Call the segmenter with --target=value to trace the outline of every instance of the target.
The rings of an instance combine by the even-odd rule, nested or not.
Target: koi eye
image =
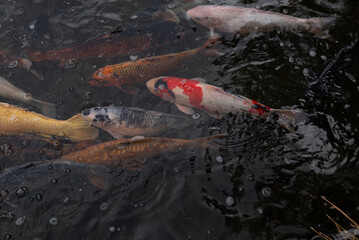
[[[163,91],[165,88],[164,84],[160,84],[158,87],[158,90]]]

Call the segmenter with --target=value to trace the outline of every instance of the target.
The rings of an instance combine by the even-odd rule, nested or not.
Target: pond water
[[[199,119],[193,119],[193,125],[180,131],[164,133],[160,136],[191,139],[226,132],[228,137],[218,141],[218,147],[207,149],[184,149],[180,152],[162,154],[150,159],[142,169],[135,171],[118,169],[105,173],[108,186],[104,191],[89,183],[86,172],[74,170],[62,175],[52,169],[39,180],[28,175],[20,185],[14,198],[0,203],[0,239],[320,239],[310,226],[329,235],[337,233],[336,226],[326,217],[327,213],[345,228],[350,229],[349,223],[341,214],[330,209],[320,196],[325,196],[356,220],[359,209],[358,179],[359,95],[358,46],[346,50],[322,76],[323,70],[343,48],[350,46],[359,38],[359,3],[355,0],[239,0],[212,1],[208,4],[223,4],[257,8],[304,18],[315,17],[336,17],[336,21],[330,32],[332,39],[317,38],[312,33],[275,31],[244,36],[228,34],[215,46],[225,55],[200,54],[189,63],[169,71],[165,75],[189,78],[202,77],[209,83],[234,94],[240,94],[274,108],[303,110],[310,115],[309,121],[290,134],[274,122],[238,115],[218,120],[201,111]],[[27,57],[26,48],[45,50],[68,48],[111,32],[132,29],[152,32],[158,42],[176,33],[170,42],[143,52],[109,58],[100,56],[96,58],[78,60],[72,66],[61,66],[55,61],[34,62],[31,67],[44,77],[42,81],[23,68],[11,68],[6,64],[0,65],[0,75],[38,99],[56,104],[57,119],[66,119],[88,108],[98,106],[129,106],[181,115],[176,106],[152,95],[143,84],[138,84],[141,93],[134,95],[115,87],[95,87],[89,85],[88,78],[100,67],[132,59],[182,51],[201,46],[209,36],[209,29],[181,16],[180,25],[152,19],[152,14],[160,8],[182,6],[186,1],[150,0],[146,1],[44,0],[0,0],[0,49],[19,57]],[[46,143],[21,146],[23,138],[14,136],[1,138],[0,164],[1,170],[26,162],[45,161],[44,148],[52,148]],[[38,111],[30,106],[0,97],[0,101]],[[113,138],[102,130],[98,141],[107,141]],[[10,145],[14,147],[10,154],[5,147]],[[60,150],[52,158],[59,157]],[[42,185],[38,181],[49,182]]]

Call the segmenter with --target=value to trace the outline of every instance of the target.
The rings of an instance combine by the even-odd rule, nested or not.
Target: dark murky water
[[[358,39],[359,25],[359,5],[356,0],[228,1],[220,3],[250,7],[255,7],[302,17],[336,16],[338,20],[331,31],[334,41],[316,38],[312,34],[273,32],[245,37],[228,35],[218,47],[227,54],[220,57],[201,55],[190,64],[181,67],[167,74],[189,78],[200,77],[207,79],[208,83],[222,87],[227,91],[244,95],[274,108],[301,109],[311,114],[310,122],[293,133],[288,133],[273,123],[239,116],[222,120],[215,120],[203,113],[190,129],[164,136],[194,138],[216,133],[229,133],[228,141],[219,143],[232,147],[204,150],[195,149],[155,157],[140,171],[119,170],[108,173],[108,189],[103,191],[91,184],[85,174],[74,169],[60,174],[50,173],[43,178],[42,185],[31,181],[31,177],[19,185],[16,201],[0,202],[0,239],[318,239],[310,226],[328,234],[336,234],[335,226],[324,215],[328,213],[346,228],[351,228],[343,217],[333,211],[319,198],[313,199],[307,193],[317,197],[325,195],[356,220],[359,210],[358,177],[357,173],[359,121],[358,49],[351,50],[332,67],[330,72],[318,80],[304,77],[308,70],[321,74],[324,65],[342,49]],[[137,26],[142,29],[152,23],[151,14],[158,9],[171,3],[167,1],[110,1],[1,0],[0,5],[0,49],[8,51],[17,56],[25,56],[24,46],[29,44],[40,49],[62,49],[116,30]],[[127,94],[114,87],[97,88],[89,86],[86,79],[99,67],[128,60],[130,56],[81,60],[72,68],[61,67],[55,62],[34,63],[32,67],[44,76],[43,82],[23,69],[1,66],[0,75],[39,99],[56,103],[59,119],[66,119],[89,107],[107,105],[134,106],[171,113],[180,114],[176,107],[153,96],[143,87],[140,96]],[[19,139],[1,138],[1,169],[23,163],[48,158],[41,150],[51,148],[51,143],[25,144]],[[184,21],[178,26],[173,26],[176,30],[186,29],[188,34],[166,47],[135,55],[139,57],[169,53],[196,47],[202,44],[208,36],[209,30],[193,22]],[[101,132],[100,141],[111,140],[110,134]],[[0,100],[19,105],[4,98]],[[162,32],[173,31],[166,27]]]

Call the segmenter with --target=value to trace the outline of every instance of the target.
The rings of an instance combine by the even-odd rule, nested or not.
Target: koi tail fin
[[[272,109],[270,113],[274,114],[277,119],[277,122],[284,128],[288,131],[290,132],[294,132],[296,126],[301,123],[305,122],[306,119],[307,121],[308,116],[305,112],[297,110],[286,110],[276,109]]]
[[[41,110],[42,113],[47,116],[52,118],[56,118],[56,109],[55,104],[50,103],[43,101],[42,101],[35,99],[31,99],[28,103],[33,106]]]
[[[167,9],[161,9],[153,14],[152,17],[154,19],[162,19],[167,21],[171,21],[178,24],[180,23],[180,19],[179,18],[173,10]]]
[[[327,38],[331,40],[333,40],[331,35],[329,33],[329,29],[334,25],[336,18],[334,17],[328,17],[326,18],[312,18],[308,19],[309,25],[309,31],[322,38]]]
[[[70,125],[67,132],[65,132],[66,136],[76,141],[78,141],[90,139],[94,139],[98,137],[99,133],[98,129],[94,127],[91,127],[91,123],[87,122],[86,121],[82,119],[82,117],[81,113],[80,113],[65,121]]]
[[[32,65],[32,62],[29,60],[25,58],[20,58],[19,61],[19,65],[27,70],[29,70]]]
[[[26,52],[29,58],[32,62],[38,62],[47,60],[47,53],[45,52],[43,52],[39,50],[31,48],[28,48],[27,47]]]
[[[225,137],[228,135],[226,134],[217,134],[219,135],[215,135],[207,137],[200,138],[196,140],[197,145],[201,147],[202,148],[212,148],[216,146],[214,144],[213,146],[212,140]]]

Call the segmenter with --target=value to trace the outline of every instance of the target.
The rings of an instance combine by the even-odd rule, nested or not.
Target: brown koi
[[[224,137],[226,135],[215,135],[213,136],[189,140],[185,139],[178,139],[164,138],[148,137],[141,139],[130,140],[126,139],[115,140],[106,142],[91,146],[81,151],[78,151],[64,156],[60,159],[86,163],[103,164],[118,167],[124,167],[128,169],[139,169],[142,165],[146,163],[146,159],[155,155],[163,153],[180,151],[184,148],[196,146],[203,148],[214,146],[209,142],[216,138]]]
[[[61,66],[71,61],[76,61],[83,59],[101,57],[114,57],[124,55],[128,55],[148,50],[152,47],[157,47],[165,45],[176,39],[179,30],[174,27],[172,23],[161,22],[161,23],[152,24],[141,29],[137,27],[127,29],[118,33],[116,32],[105,35],[88,41],[75,46],[63,49],[42,51],[34,49],[27,49],[27,52],[31,61],[35,62],[44,61],[59,61]],[[168,29],[168,28],[172,29],[170,36],[163,36],[162,30],[163,28]]]

